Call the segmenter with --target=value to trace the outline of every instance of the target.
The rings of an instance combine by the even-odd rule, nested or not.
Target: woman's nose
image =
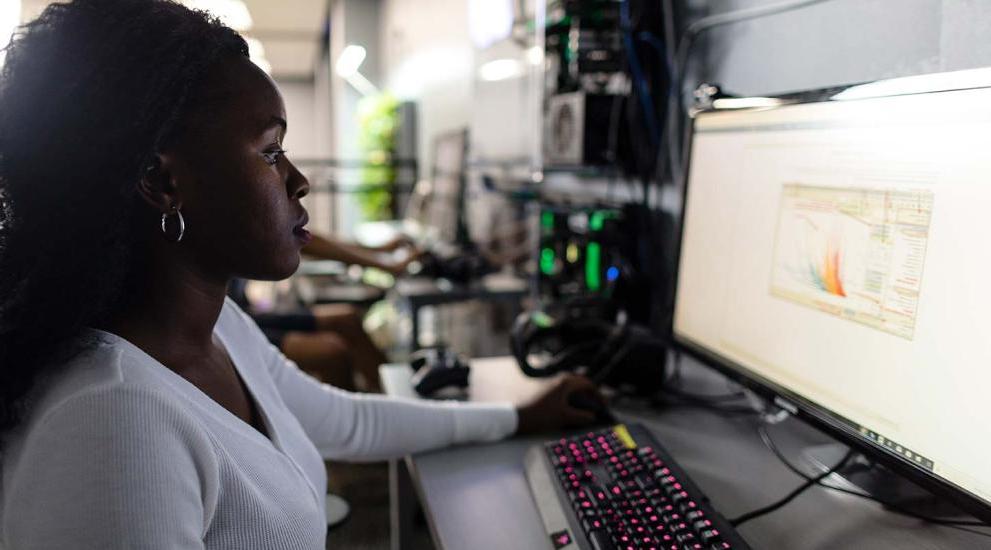
[[[289,194],[292,198],[300,199],[308,194],[310,189],[310,185],[308,180],[290,161],[289,163],[290,171],[287,183]]]

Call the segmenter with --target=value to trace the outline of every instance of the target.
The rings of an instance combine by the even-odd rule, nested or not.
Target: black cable
[[[590,375],[589,378],[596,384],[602,384],[612,373],[615,369],[626,357],[632,350],[632,344],[627,342],[620,347],[613,356],[609,363],[596,372]]]
[[[802,484],[786,496],[771,505],[756,509],[741,515],[729,521],[732,526],[737,527],[751,520],[775,511],[786,505],[812,486],[818,483],[823,479],[834,473],[841,468],[854,456],[855,452],[851,449],[845,455],[836,465],[814,478],[808,479]]]
[[[675,123],[674,119],[681,116],[679,98],[682,92],[682,84],[681,79],[683,75],[677,63],[675,48],[677,42],[674,0],[662,0],[663,31],[662,36],[666,57],[666,64],[669,75],[669,91],[665,108],[665,123],[662,129],[662,146],[658,148],[655,169],[655,176],[658,182],[662,182],[669,171],[672,178],[672,183],[676,183],[672,166],[678,145],[670,142],[674,135],[671,129]]]
[[[855,496],[878,503],[896,513],[931,523],[953,527],[960,526],[968,526],[991,527],[988,523],[977,520],[953,520],[922,515],[895,504],[866,493],[832,485],[820,480],[818,484],[824,488]],[[784,455],[773,441],[764,423],[758,426],[758,433],[765,446],[791,471],[807,481],[813,479],[791,463]],[[986,533],[967,529],[966,531],[991,537],[991,533]]]

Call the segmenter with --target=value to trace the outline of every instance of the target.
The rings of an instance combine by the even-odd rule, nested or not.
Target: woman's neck
[[[189,357],[200,357],[214,351],[213,330],[223,305],[227,284],[227,278],[212,277],[184,262],[153,253],[148,268],[140,279],[140,292],[128,298],[128,305],[108,323],[106,329],[130,341],[164,364],[184,364]]]

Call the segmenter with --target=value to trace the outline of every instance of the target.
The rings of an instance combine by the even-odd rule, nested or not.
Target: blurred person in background
[[[229,286],[228,295],[254,319],[270,342],[305,371],[323,381],[344,389],[381,392],[377,368],[388,361],[387,357],[374,343],[363,326],[364,308],[342,303],[318,304],[289,312],[272,312],[262,311],[252,305],[246,290],[247,280],[234,278]],[[410,263],[416,260],[420,253],[408,238],[399,236],[379,246],[371,247],[344,241],[328,235],[311,234],[309,242],[303,244],[302,254],[315,259],[338,261],[345,264],[378,269],[397,277],[403,275]],[[398,259],[387,253],[402,253]]]

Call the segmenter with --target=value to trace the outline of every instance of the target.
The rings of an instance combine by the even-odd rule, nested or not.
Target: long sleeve
[[[22,550],[59,548],[88,549],[203,549],[203,537],[218,496],[217,462],[207,435],[175,405],[147,388],[116,387],[112,392],[98,388],[75,396],[50,410],[24,441],[15,475],[4,480],[4,547]]]
[[[494,441],[508,436],[516,431],[518,419],[515,408],[510,404],[472,404],[415,400],[347,392],[321,383],[304,373],[275,347],[270,344],[253,320],[228,298],[225,308],[237,318],[223,322],[233,344],[250,350],[264,365],[267,376],[284,403],[323,458],[358,461],[374,461],[463,443]]]
[[[470,404],[455,402],[432,402],[347,392],[318,382],[304,373],[293,363],[272,347],[269,359],[271,374],[281,396],[324,458],[361,461],[379,460],[463,443],[494,441],[511,435],[517,429],[517,413],[511,404]]]

